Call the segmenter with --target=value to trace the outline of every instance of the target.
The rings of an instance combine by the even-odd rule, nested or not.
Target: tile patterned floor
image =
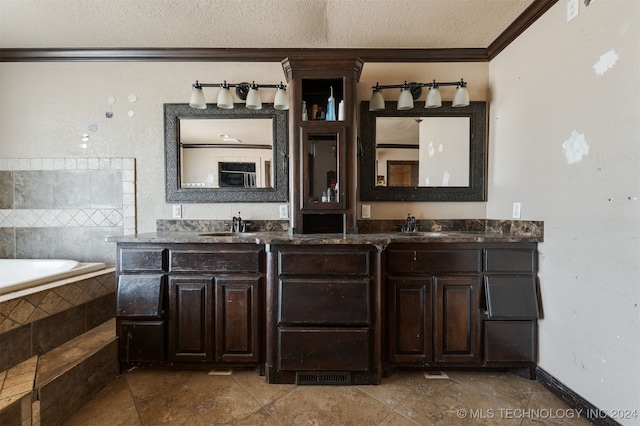
[[[403,425],[589,425],[585,419],[580,418],[540,384],[508,373],[447,372],[449,379],[426,379],[421,371],[398,371],[379,386],[316,386],[270,385],[251,370],[236,370],[230,376],[210,375],[205,371],[147,370],[137,369],[118,376],[111,384],[66,422],[66,426],[85,425],[274,425]]]

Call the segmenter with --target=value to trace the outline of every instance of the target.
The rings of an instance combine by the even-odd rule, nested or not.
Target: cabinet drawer
[[[120,317],[149,317],[160,318],[162,314],[164,288],[166,277],[163,275],[120,275],[117,290],[116,315]]]
[[[279,252],[279,275],[294,275],[298,274],[309,275],[369,275],[370,265],[370,259],[369,252],[338,251],[335,250],[331,251],[291,251]]]
[[[120,271],[127,272],[147,271],[152,272],[162,272],[167,270],[167,250],[160,248],[124,248],[119,250],[119,257],[118,262]]]
[[[200,273],[213,271],[234,272],[260,272],[260,257],[257,252],[244,250],[206,251],[180,250],[171,250],[170,255],[170,272],[196,272]]]
[[[485,249],[485,271],[490,272],[535,272],[537,269],[537,251],[532,249]]]
[[[279,289],[280,299],[278,317],[279,323],[336,325],[341,324],[357,324],[368,325],[370,320],[370,284],[368,279],[334,280],[322,280],[284,279],[279,281]]]
[[[388,250],[388,272],[393,273],[428,272],[433,273],[464,273],[477,272],[481,271],[481,251],[473,249],[431,250],[422,250],[400,249],[396,248]]]
[[[278,370],[303,371],[315,370],[326,371],[369,371],[369,330],[365,328],[349,329],[345,328],[339,329],[333,328],[329,329],[315,328],[279,328],[278,333]]]
[[[536,360],[536,321],[484,321],[484,357],[486,362],[499,362],[503,361],[516,362],[531,362]]]

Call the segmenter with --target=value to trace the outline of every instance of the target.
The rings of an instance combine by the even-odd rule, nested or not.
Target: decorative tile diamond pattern
[[[95,208],[77,209],[14,209],[0,210],[0,227],[107,227],[122,226],[124,234],[132,234],[136,232],[135,208],[135,158],[102,158],[56,158],[0,159],[0,171],[45,170],[122,170],[122,209],[106,209]]]
[[[69,308],[80,305],[108,294],[115,292],[115,273],[113,269],[105,273],[42,291],[35,294],[0,302],[0,334],[13,328],[30,323],[38,319],[55,314]]]
[[[119,209],[73,209],[69,210],[29,209],[15,209],[11,210],[0,210],[0,227],[64,227],[71,226],[94,227],[104,227],[123,226],[124,222],[123,212]]]

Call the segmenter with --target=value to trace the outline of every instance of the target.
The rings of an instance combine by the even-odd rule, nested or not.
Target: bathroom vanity
[[[484,232],[435,232],[359,234],[293,234],[277,232],[242,234],[179,232],[117,237],[117,325],[122,369],[138,366],[196,367],[226,369],[239,366],[255,367],[271,383],[326,384],[377,384],[397,368],[452,369],[482,368],[524,369],[533,377],[537,358],[537,320],[539,316],[537,281],[537,236]]]

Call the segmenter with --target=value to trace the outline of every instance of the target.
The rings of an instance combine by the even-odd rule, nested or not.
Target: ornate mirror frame
[[[455,108],[451,107],[451,102],[443,102],[441,108],[428,109],[417,106],[411,110],[397,111],[397,102],[385,102],[386,109],[382,111],[369,111],[369,101],[361,102],[360,119],[360,132],[362,155],[362,162],[360,166],[360,201],[428,201],[441,202],[456,201],[460,202],[475,201],[486,201],[487,128],[486,107],[486,102],[471,102],[468,107]],[[470,127],[469,187],[398,187],[376,186],[376,117],[437,117],[470,117]]]
[[[286,202],[288,198],[288,111],[274,109],[273,105],[263,104],[262,110],[249,110],[243,104],[235,104],[234,109],[221,109],[212,104],[208,104],[206,109],[202,110],[190,108],[188,104],[164,104],[165,165],[166,202],[197,203],[249,202]],[[273,122],[273,158],[274,179],[273,188],[182,188],[180,180],[180,119],[216,119],[271,118]]]

